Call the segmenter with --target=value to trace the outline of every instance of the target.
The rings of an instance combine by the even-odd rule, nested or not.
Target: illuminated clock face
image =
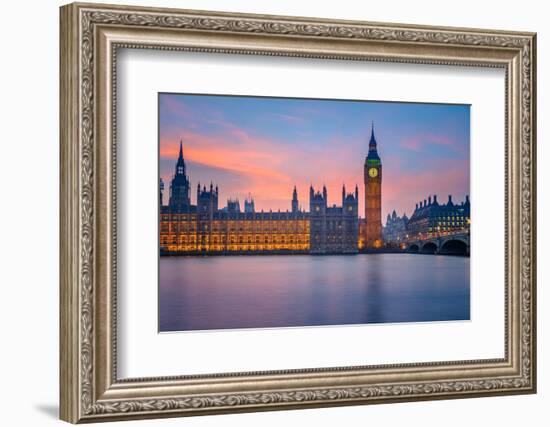
[[[374,178],[378,175],[378,171],[377,168],[370,168],[368,173],[370,177]]]

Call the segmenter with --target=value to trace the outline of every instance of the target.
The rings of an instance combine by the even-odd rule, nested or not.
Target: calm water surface
[[[462,257],[404,254],[362,254],[351,256],[310,256],[306,255],[268,256],[166,257],[160,258],[160,332],[173,331],[350,324],[460,320],[468,320],[470,316],[470,289],[469,258]]]

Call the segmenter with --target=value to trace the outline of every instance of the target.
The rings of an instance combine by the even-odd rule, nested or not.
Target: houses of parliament
[[[173,177],[170,184],[168,204],[163,204],[164,182],[160,179],[160,255],[211,254],[289,253],[326,254],[353,254],[364,248],[377,248],[382,245],[381,196],[382,167],[373,128],[364,165],[365,205],[365,220],[360,220],[358,208],[359,192],[357,184],[353,192],[347,192],[343,185],[340,206],[329,205],[326,186],[319,191],[310,186],[309,193],[309,212],[300,208],[298,193],[294,186],[287,211],[256,212],[253,198],[249,196],[245,201],[242,211],[239,199],[229,199],[225,207],[219,208],[219,188],[212,183],[208,186],[198,183],[196,189],[196,204],[191,204],[191,184],[187,175],[181,140]]]

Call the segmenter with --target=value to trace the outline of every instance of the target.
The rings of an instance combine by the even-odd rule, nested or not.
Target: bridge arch
[[[436,243],[432,241],[427,241],[429,242],[424,243],[421,248],[420,253],[427,254],[434,254],[436,253],[438,248]]]
[[[468,246],[466,242],[460,239],[449,239],[442,244],[440,251],[441,254],[454,255],[468,255]]]
[[[414,243],[407,248],[407,252],[412,253],[419,253],[420,249],[418,244]]]

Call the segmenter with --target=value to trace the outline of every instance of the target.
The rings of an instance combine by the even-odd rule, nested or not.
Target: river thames
[[[160,257],[159,314],[161,332],[176,331],[279,327],[463,320],[470,320],[470,259],[466,257],[402,254],[360,254],[351,256],[333,255],[318,256],[302,255],[185,257]]]

